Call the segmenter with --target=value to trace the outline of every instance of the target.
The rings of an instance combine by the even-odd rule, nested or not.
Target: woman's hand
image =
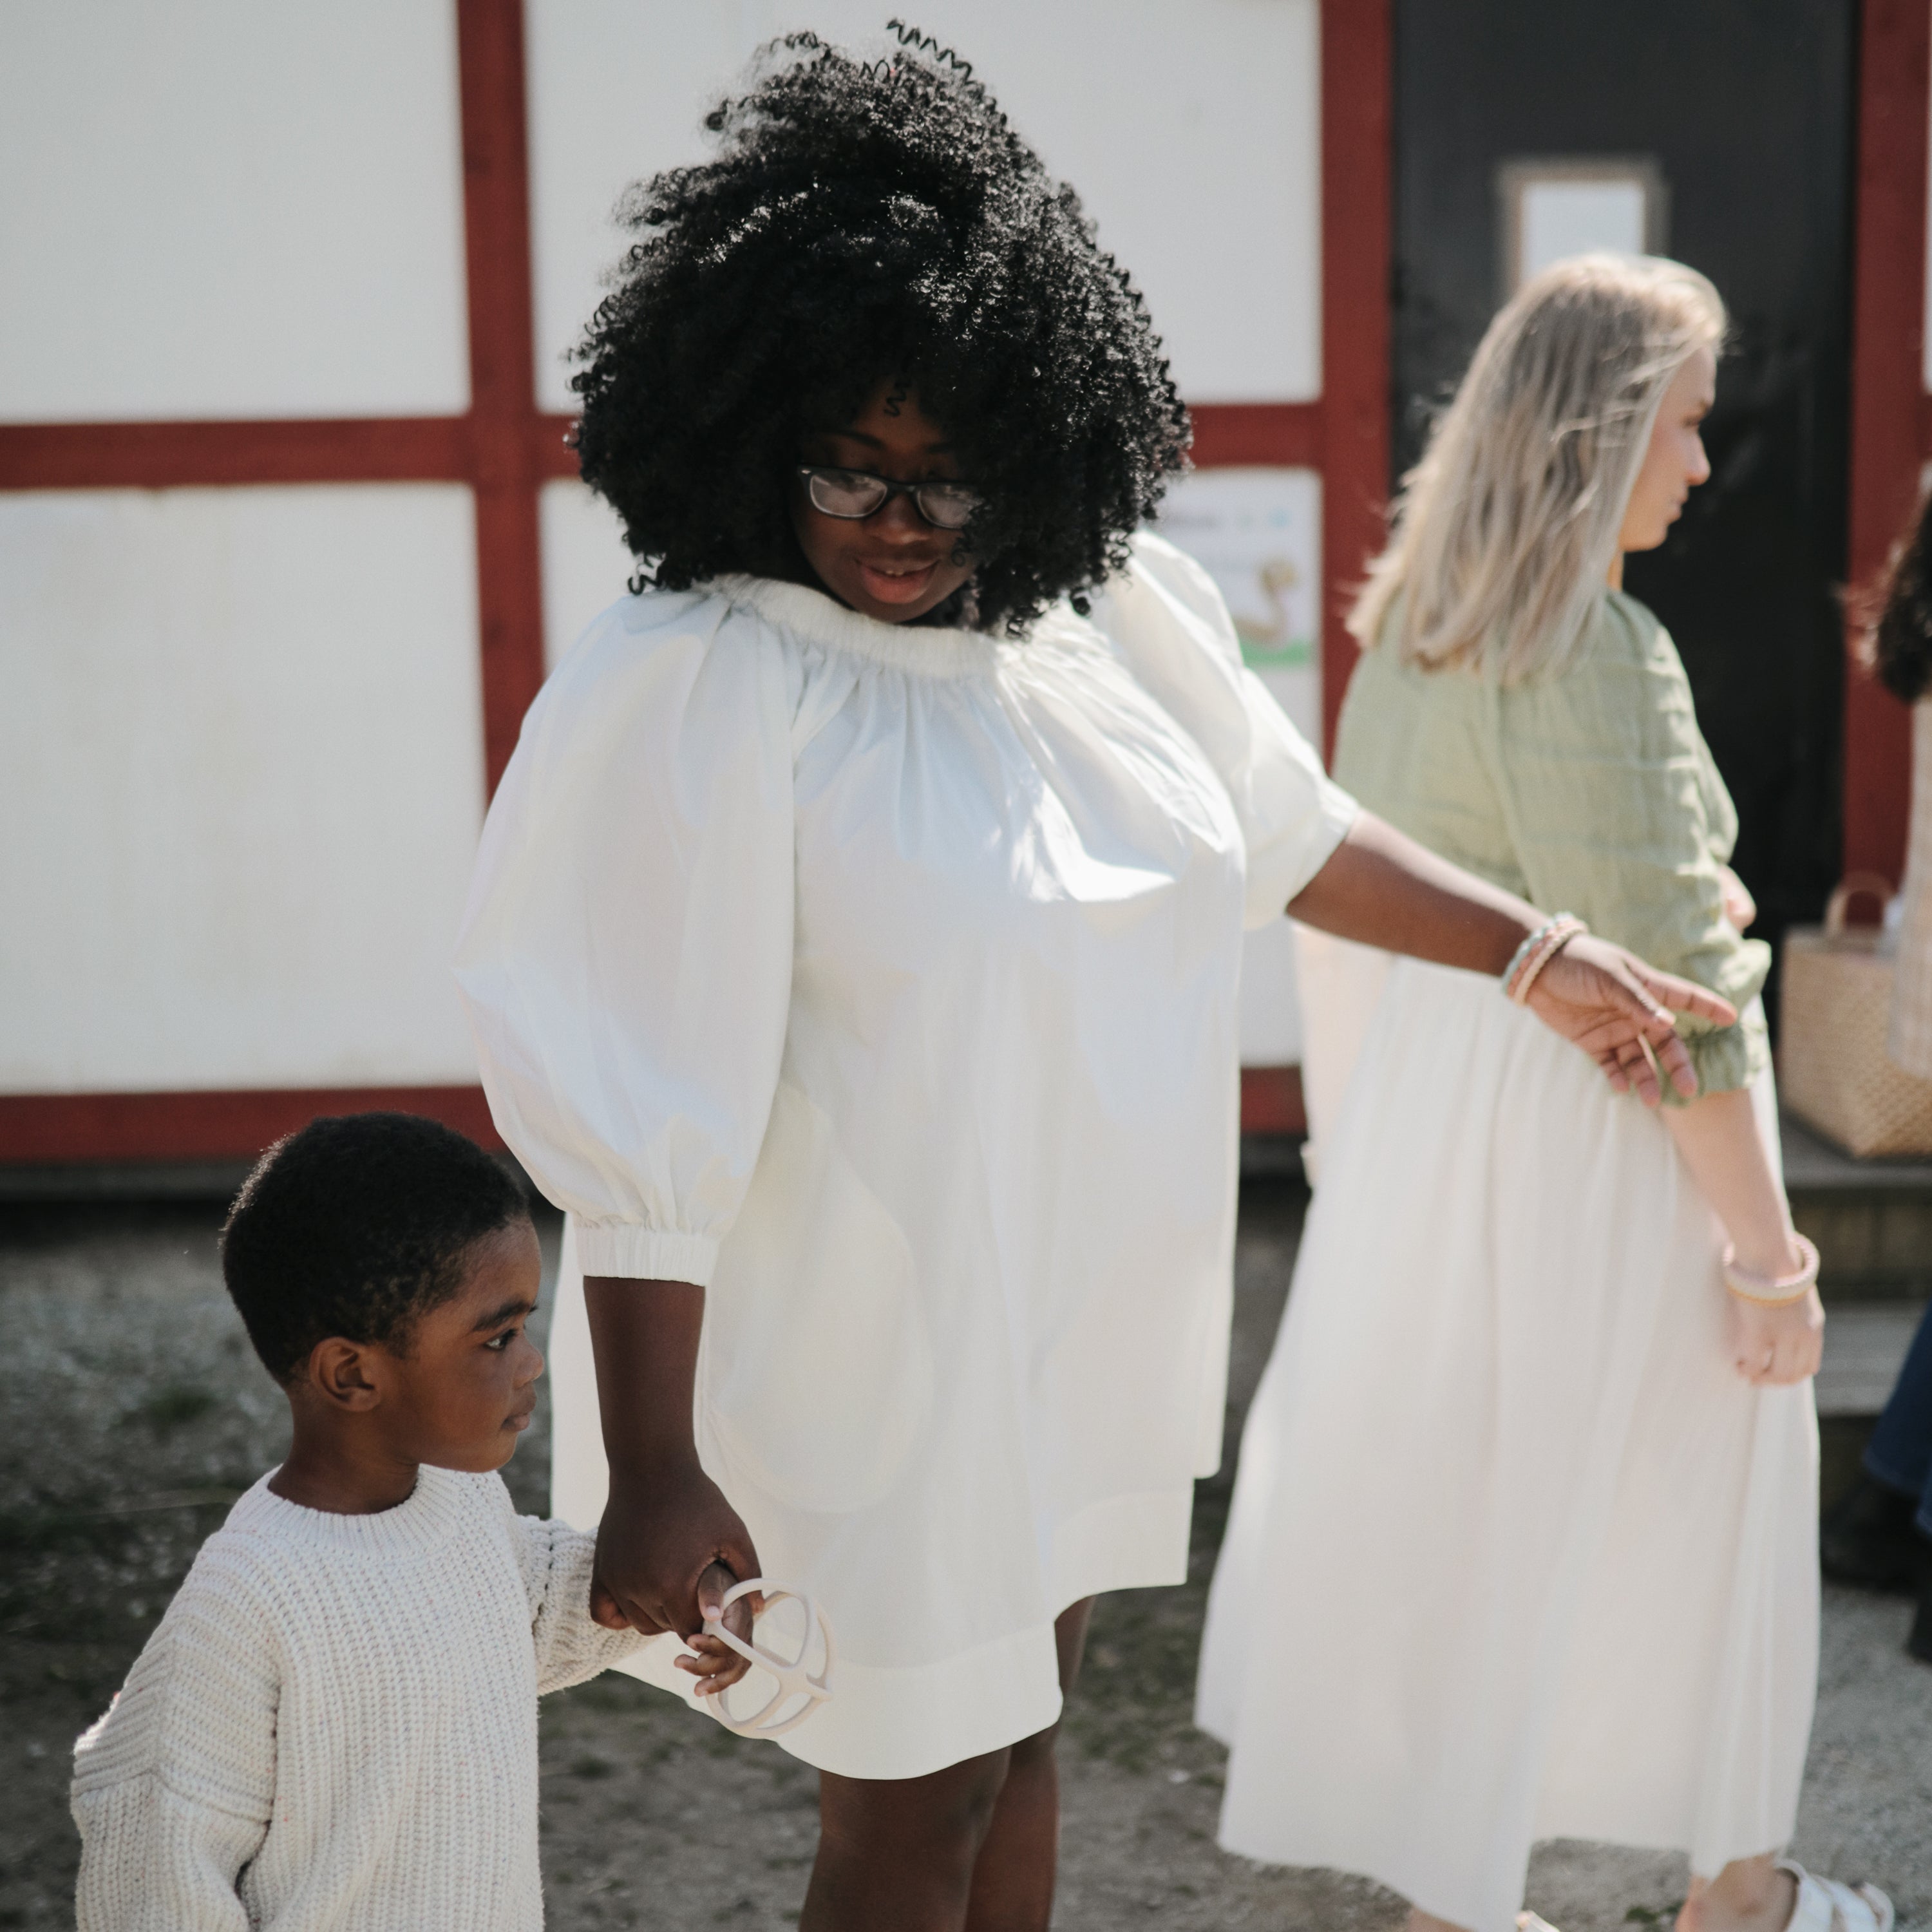
[[[1751,1094],[1747,1089],[1709,1094],[1665,1114],[1665,1122],[1696,1185],[1731,1236],[1736,1265],[1765,1281],[1797,1277],[1806,1260],[1794,1237],[1789,1208]],[[1772,1308],[1729,1293],[1727,1342],[1736,1371],[1754,1385],[1779,1384],[1798,1382],[1816,1372],[1821,1356],[1824,1312],[1815,1286],[1801,1300]]]
[[[1544,916],[1534,906],[1443,860],[1365,811],[1360,813],[1341,844],[1287,908],[1294,919],[1343,938],[1478,972],[1500,974],[1523,938],[1540,926]],[[1528,1004],[1558,1034],[1595,1058],[1618,1092],[1633,1088],[1652,1106],[1661,1100],[1658,1063],[1682,1096],[1695,1094],[1697,1082],[1669,1008],[1729,1026],[1738,1016],[1730,1004],[1691,982],[1656,970],[1622,948],[1586,935],[1572,940],[1541,970]]]
[[[1766,1307],[1734,1294],[1727,1297],[1732,1305],[1731,1330],[1735,1364],[1738,1373],[1754,1385],[1785,1385],[1801,1382],[1816,1374],[1821,1362],[1825,1312],[1815,1286],[1802,1299],[1780,1307]],[[1794,1251],[1788,1271],[1795,1271],[1800,1262]]]
[[[1697,1093],[1697,1082],[1688,1050],[1675,1029],[1673,1012],[1692,1013],[1723,1027],[1736,1023],[1737,1012],[1729,1003],[1694,982],[1658,971],[1622,947],[1586,934],[1571,940],[1541,970],[1526,1004],[1552,1029],[1595,1059],[1617,1092],[1634,1090],[1647,1106],[1657,1106],[1662,1099],[1659,1070],[1687,1100]]]
[[[614,1468],[609,1499],[598,1532],[592,1604],[601,1590],[631,1627],[649,1633],[676,1631],[697,1654],[676,1659],[677,1666],[700,1678],[700,1694],[714,1695],[742,1678],[751,1666],[719,1640],[701,1634],[704,1622],[716,1616],[724,1596],[737,1580],[760,1574],[756,1551],[740,1517],[693,1458],[676,1466],[626,1477]],[[761,1605],[755,1594],[732,1606],[725,1626],[741,1638],[748,1637],[754,1613]]]

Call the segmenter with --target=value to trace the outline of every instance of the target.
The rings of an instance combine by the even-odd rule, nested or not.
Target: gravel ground
[[[106,1705],[202,1539],[285,1442],[284,1406],[255,1364],[218,1283],[212,1207],[0,1208],[0,1309],[13,1363],[0,1400],[0,1928],[67,1924],[76,1846],[64,1805],[71,1738]],[[1192,1658],[1228,1490],[1219,1480],[1201,1485],[1190,1582],[1106,1600],[1095,1617],[1085,1679],[1068,1711],[1060,1931],[1311,1927],[1330,1932],[1386,1932],[1402,1923],[1400,1902],[1367,1882],[1332,1874],[1264,1868],[1220,1853],[1213,1844],[1222,1754],[1188,1723]],[[816,1834],[812,1776],[778,1749],[745,1743],[628,1678],[611,1676],[545,1701],[543,1724],[543,1849],[554,1927],[784,1926],[794,1922]],[[1900,1932],[1932,1932],[1932,1672],[1901,1654],[1909,1606],[1901,1600],[1828,1592],[1821,1696],[1796,1854],[1817,1870],[1880,1882],[1899,1903]],[[1566,1843],[1538,1851],[1530,1902],[1566,1932],[1654,1923],[1684,1892],[1680,1858]],[[1300,1227],[1301,1196],[1283,1184],[1254,1184],[1244,1196],[1230,1428],[1245,1406],[1277,1320]],[[539,1421],[507,1473],[522,1508],[541,1508],[545,1485],[546,1424]]]

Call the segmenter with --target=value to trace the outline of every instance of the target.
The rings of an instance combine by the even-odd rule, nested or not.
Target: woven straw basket
[[[1822,928],[1791,928],[1784,942],[1778,1077],[1781,1100],[1792,1112],[1857,1157],[1932,1154],[1932,1081],[1915,1078],[1895,1065],[1886,1054],[1894,962],[1876,951],[1880,928],[1846,928],[1844,914],[1852,897],[1867,893],[1888,902],[1889,883],[1870,874],[1848,877],[1832,895]]]

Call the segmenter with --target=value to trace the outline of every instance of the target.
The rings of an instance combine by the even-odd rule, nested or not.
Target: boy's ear
[[[364,1412],[377,1406],[382,1397],[382,1378],[380,1367],[372,1358],[377,1352],[369,1346],[340,1337],[329,1337],[316,1346],[310,1356],[303,1379],[328,1406],[344,1413]]]

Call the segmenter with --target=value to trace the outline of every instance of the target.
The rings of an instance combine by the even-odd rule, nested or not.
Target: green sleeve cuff
[[[1771,1060],[1767,1026],[1760,1001],[1751,999],[1738,1022],[1728,1028],[1682,1033],[1699,1084],[1699,1096],[1748,1088]],[[1678,1106],[1688,1103],[1667,1084],[1664,1096],[1666,1103]]]

